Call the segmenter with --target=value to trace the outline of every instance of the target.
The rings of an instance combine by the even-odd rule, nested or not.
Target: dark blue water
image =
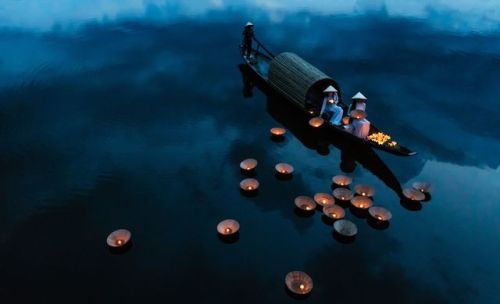
[[[288,303],[295,301],[284,290],[284,275],[291,270],[305,270],[315,281],[314,291],[304,302],[475,303],[496,303],[500,295],[497,283],[500,279],[499,244],[500,134],[499,130],[500,36],[498,5],[466,2],[451,6],[416,3],[404,5],[357,2],[323,10],[318,3],[296,4],[234,2],[230,5],[222,1],[178,3],[156,1],[88,2],[64,1],[57,5],[42,0],[39,7],[24,1],[9,1],[0,12],[0,293],[2,303],[64,302],[79,303],[191,303]],[[277,97],[255,86],[250,97],[243,96],[245,74],[238,68],[241,27],[248,19],[256,23],[256,35],[275,53],[292,50],[337,80],[348,98],[359,90],[367,96],[370,120],[420,154],[406,158],[360,149],[335,139],[319,150]],[[394,216],[386,230],[373,229],[364,217],[347,212],[347,217],[359,225],[357,240],[347,245],[332,238],[332,227],[323,221],[319,212],[307,219],[294,214],[293,199],[297,196],[330,191],[331,176],[340,173],[341,155],[355,160],[354,181],[376,186],[375,204],[387,206]],[[418,210],[409,210],[400,203],[397,188],[410,186],[414,180],[429,180],[434,186],[433,198]],[[239,162],[248,156],[259,159],[257,174],[262,186],[257,197],[245,197],[239,193]],[[112,255],[104,243],[109,232],[122,227],[133,231],[133,248],[123,255]],[[218,240],[215,227],[224,218],[236,218],[241,224],[240,240],[232,245]],[[297,169],[291,181],[281,181],[274,178],[273,164],[288,161]],[[281,144],[270,141],[268,128],[283,125],[290,130]]]

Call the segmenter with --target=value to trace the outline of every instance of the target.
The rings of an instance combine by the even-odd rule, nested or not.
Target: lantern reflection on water
[[[341,235],[341,236],[348,237],[352,237],[356,235],[358,230],[356,225],[352,222],[348,220],[344,219],[343,219],[336,221],[334,224],[334,231]]]
[[[280,174],[286,175],[291,174],[294,172],[294,169],[292,165],[285,163],[279,163],[275,165],[275,170]]]
[[[285,278],[285,283],[288,289],[292,292],[299,295],[304,295],[310,293],[313,287],[313,281],[309,275],[301,271],[292,271],[287,274]]]
[[[311,211],[315,209],[316,205],[316,204],[313,199],[307,196],[299,196],[295,198],[294,202],[296,207],[304,211]]]
[[[227,236],[232,235],[238,232],[240,227],[239,222],[233,219],[228,219],[221,221],[217,226],[217,231],[220,235]]]
[[[412,185],[413,188],[420,191],[424,193],[430,193],[432,188],[431,184],[427,182],[414,182]]]
[[[314,117],[309,120],[309,125],[315,128],[317,128],[323,125],[324,123],[324,119],[320,117]]]
[[[116,248],[116,247],[120,247],[124,246],[129,242],[131,238],[131,234],[129,230],[125,229],[118,229],[109,234],[107,238],[107,242],[108,246]]]
[[[375,190],[372,186],[364,184],[357,184],[354,189],[357,194],[364,196],[370,197],[374,195],[375,191]]]
[[[243,179],[240,183],[240,188],[245,191],[254,191],[258,189],[259,187],[259,183],[256,179],[252,178],[245,178],[247,179]]]
[[[362,209],[366,209],[370,208],[373,204],[372,200],[370,198],[363,196],[356,196],[351,200],[351,204],[356,208]]]
[[[421,201],[425,199],[425,194],[418,190],[416,190],[412,188],[407,188],[403,190],[403,194],[408,200],[413,201]]]
[[[344,188],[338,188],[333,191],[333,193],[334,197],[339,200],[344,201],[348,201],[352,199],[353,197],[353,193],[351,190]]]
[[[344,209],[339,206],[335,205],[329,205],[331,206],[326,206],[323,208],[323,212],[328,218],[335,219],[340,219],[344,218],[345,214],[345,213]]]
[[[325,206],[329,206],[334,204],[335,202],[334,198],[330,195],[327,193],[316,193],[314,196],[314,201],[319,205],[324,207]]]
[[[250,158],[243,160],[240,164],[240,168],[247,171],[253,170],[257,165],[258,164],[257,160],[253,159],[254,158]]]
[[[332,182],[335,184],[344,187],[342,186],[347,186],[351,184],[352,182],[352,178],[344,175],[337,175],[332,178]]]
[[[388,210],[382,207],[378,207],[373,206],[375,207],[370,207],[368,211],[371,217],[376,220],[379,221],[383,222],[388,221],[392,218],[392,213]]]

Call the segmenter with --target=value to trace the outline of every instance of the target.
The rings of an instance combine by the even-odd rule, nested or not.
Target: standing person
[[[366,111],[366,102],[367,98],[360,92],[359,92],[353,96],[351,105],[349,105],[348,111],[348,115],[351,115],[351,111],[353,110],[357,110]]]
[[[253,30],[254,24],[250,22],[247,22],[242,33],[243,37],[244,35],[243,42],[243,49],[244,55],[250,58],[252,50],[252,43],[254,36],[254,32]]]
[[[328,120],[335,125],[340,125],[343,114],[343,109],[337,105],[338,99],[337,91],[334,87],[330,85],[323,91],[326,95],[323,100],[322,106],[320,112],[320,116]]]

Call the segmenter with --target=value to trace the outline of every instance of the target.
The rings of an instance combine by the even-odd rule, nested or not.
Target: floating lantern
[[[345,213],[344,209],[339,206],[335,205],[329,205],[331,206],[326,206],[323,208],[323,212],[328,218],[335,219],[335,220],[344,218],[345,214]]]
[[[421,201],[425,199],[425,194],[418,190],[416,190],[412,188],[407,188],[403,190],[403,195],[408,199],[412,201]]]
[[[388,221],[392,218],[392,215],[390,211],[382,207],[370,207],[368,211],[371,217],[376,220],[379,221],[383,222]]]
[[[352,237],[356,235],[358,230],[356,225],[352,222],[348,220],[344,219],[343,219],[336,221],[333,226],[335,231],[342,236],[347,237]]]
[[[365,111],[359,110],[352,110],[351,113],[351,117],[355,119],[363,119],[367,117],[367,113]]]
[[[301,271],[292,271],[287,274],[285,278],[285,283],[288,289],[293,293],[300,295],[305,295],[311,292],[313,285],[313,281],[309,275]]]
[[[333,193],[334,197],[339,200],[344,201],[348,201],[352,199],[353,197],[354,196],[352,191],[348,189],[344,188],[338,188],[333,191]]]
[[[287,131],[283,128],[279,127],[273,127],[275,128],[271,128],[270,131],[273,136],[279,137],[283,136],[286,132]]]
[[[258,189],[259,187],[259,181],[253,178],[245,178],[247,179],[243,179],[240,183],[240,188],[245,191],[253,191]]]
[[[240,167],[242,170],[249,171],[253,170],[257,165],[258,164],[257,160],[256,160],[252,158],[249,158],[244,160],[240,163]]]
[[[346,116],[342,118],[342,122],[344,125],[348,125],[350,121],[350,117]]]
[[[316,207],[316,205],[315,201],[311,198],[307,196],[299,196],[295,198],[294,202],[296,207],[304,211],[311,211],[315,209]]]
[[[323,207],[327,206],[334,205],[335,201],[333,197],[327,193],[316,193],[314,196],[314,201],[319,205]]]
[[[372,200],[368,197],[362,196],[356,196],[351,200],[351,204],[356,208],[362,209],[366,209],[370,208],[373,204]]]
[[[279,163],[275,166],[275,170],[280,174],[286,175],[291,174],[294,172],[294,169],[292,165],[285,163]]]
[[[320,117],[314,117],[309,120],[309,125],[315,128],[317,128],[323,125],[324,123],[324,119]]]
[[[342,186],[342,187],[350,185],[352,182],[352,178],[344,175],[337,175],[332,178],[332,182],[337,185]]]
[[[372,197],[374,195],[375,191],[375,190],[372,186],[364,184],[357,184],[354,189],[356,193],[362,196]]]
[[[122,247],[124,246],[130,241],[131,237],[131,233],[129,230],[123,229],[118,229],[109,234],[107,238],[107,242],[108,246],[115,248]]]
[[[426,182],[414,182],[412,185],[413,188],[423,193],[430,193],[432,188],[430,183]]]
[[[227,219],[222,221],[217,225],[217,230],[220,235],[224,236],[228,236],[233,235],[239,231],[240,226],[238,221],[231,219]]]

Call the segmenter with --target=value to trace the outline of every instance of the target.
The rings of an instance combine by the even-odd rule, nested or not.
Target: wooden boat
[[[244,61],[260,79],[298,108],[306,115],[311,118],[318,116],[323,98],[323,90],[329,85],[333,86],[338,90],[339,104],[344,110],[346,114],[348,107],[342,100],[342,92],[340,87],[337,82],[312,65],[293,53],[285,52],[275,56],[262,45],[256,38],[257,48],[252,50],[252,56],[249,58],[242,53],[242,57]],[[388,141],[381,144],[373,140],[360,138],[348,132],[344,126],[337,126],[330,123],[326,123],[320,128],[327,128],[328,132],[346,135],[351,140],[400,156],[410,156],[417,153],[401,145],[394,140],[391,146]],[[369,136],[373,134],[381,132],[371,121],[370,125]]]

